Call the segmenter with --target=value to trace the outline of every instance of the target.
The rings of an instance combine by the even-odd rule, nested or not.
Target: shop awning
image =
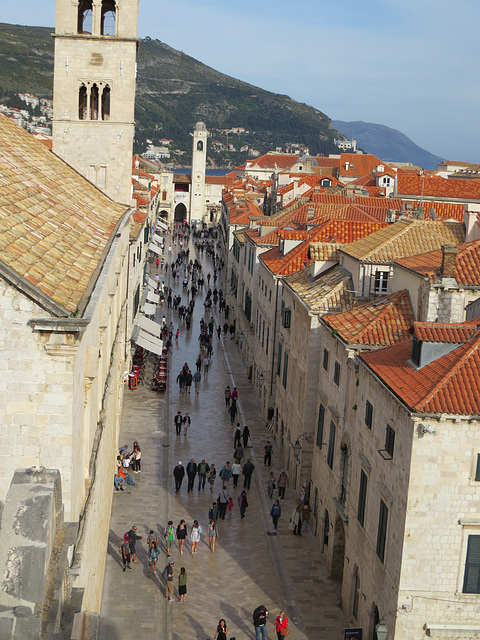
[[[143,336],[149,334],[143,334],[141,331],[139,335],[135,341],[137,345],[155,354],[162,355],[163,345],[162,341],[158,341],[152,342]]]
[[[157,282],[151,278],[148,278],[148,286],[154,289],[156,289],[157,285]]]
[[[137,322],[138,326],[142,329],[156,337],[159,338],[161,334],[161,325],[149,319],[142,315],[139,315]]]
[[[152,237],[151,240],[155,242],[159,245],[162,246],[164,243],[164,238],[155,233]]]
[[[163,253],[162,249],[153,242],[150,242],[148,249],[159,255],[162,255]]]
[[[156,226],[161,228],[165,230],[166,232],[168,229],[168,225],[164,223],[164,222],[159,219],[157,219],[156,224]]]
[[[158,304],[160,300],[160,295],[153,293],[150,289],[147,294],[146,299],[148,302]]]
[[[149,303],[145,303],[142,308],[142,313],[146,314],[147,315],[154,315],[156,311],[156,305],[154,304]]]

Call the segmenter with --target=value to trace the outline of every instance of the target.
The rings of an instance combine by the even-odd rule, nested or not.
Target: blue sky
[[[221,0],[184,0],[180,3],[157,0],[140,0],[139,36],[156,38],[222,72],[274,92],[283,93],[318,108],[332,118],[347,121],[360,120],[382,124],[399,130],[428,151],[447,159],[480,162],[480,84],[476,70],[478,29],[480,22],[480,0],[474,0],[364,0],[342,0],[306,0],[299,2],[280,0],[243,0],[236,2]],[[41,26],[54,26],[55,0],[48,0],[40,5],[37,0],[19,0],[2,7],[0,21]]]

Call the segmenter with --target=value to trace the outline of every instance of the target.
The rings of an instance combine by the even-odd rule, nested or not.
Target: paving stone
[[[99,640],[128,640],[140,630],[142,640],[158,639],[183,640],[213,638],[219,618],[227,619],[229,637],[254,639],[252,612],[257,605],[264,604],[269,611],[268,638],[276,638],[274,619],[283,608],[290,620],[291,640],[330,640],[342,638],[345,621],[339,605],[341,589],[327,577],[320,550],[310,534],[299,539],[288,530],[288,520],[296,499],[293,489],[287,490],[277,536],[266,535],[272,530],[266,486],[269,469],[262,464],[264,442],[271,437],[261,416],[235,342],[227,338],[218,340],[215,331],[213,361],[207,374],[202,373],[200,394],[180,394],[175,379],[185,361],[194,372],[199,349],[200,318],[209,319],[212,314],[204,313],[203,295],[198,294],[190,331],[180,324],[180,335],[169,361],[169,384],[165,395],[151,392],[148,383],[126,393],[119,445],[138,440],[142,449],[143,472],[131,475],[138,485],[114,494]],[[210,552],[206,535],[208,509],[222,487],[218,473],[227,459],[233,461],[233,429],[225,406],[224,389],[227,384],[239,390],[239,423],[250,427],[252,446],[245,452],[255,466],[245,519],[241,521],[236,499],[243,485],[241,476],[237,490],[230,487],[234,503],[232,514],[218,524],[219,532],[214,555]],[[138,564],[123,574],[119,547],[124,534],[135,522],[139,534],[147,537],[150,528],[162,533],[169,519],[176,525],[182,517],[190,530],[194,518],[198,520],[204,531],[197,554],[190,555],[188,538],[181,556],[176,541],[172,551],[176,603],[167,603],[161,574],[168,558],[162,545],[156,576],[149,577],[145,541],[137,541]],[[215,491],[197,489],[198,479],[192,492],[188,493],[186,476],[179,494],[174,491],[173,467],[181,460],[185,467],[192,456],[197,463],[203,458],[217,468]],[[178,410],[189,413],[193,423],[187,434],[176,437],[172,419]],[[178,602],[178,572],[183,565],[187,572],[187,595],[185,603]],[[168,321],[179,327],[177,312],[164,308],[157,311],[157,322],[164,313]],[[170,268],[166,281],[186,301],[179,279],[172,285]],[[274,446],[272,469],[277,475],[283,467]],[[204,273],[213,272],[212,262],[203,256]],[[215,321],[223,324],[224,318],[214,311]],[[152,277],[156,271],[153,262]]]

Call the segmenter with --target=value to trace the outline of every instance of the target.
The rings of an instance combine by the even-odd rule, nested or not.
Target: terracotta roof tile
[[[414,368],[410,361],[412,345],[411,341],[359,355],[362,361],[391,389],[393,393],[413,411],[418,413],[475,416],[480,415],[480,327],[464,344],[420,369]]]
[[[359,260],[378,263],[386,263],[403,257],[412,256],[430,250],[438,249],[448,243],[457,245],[464,241],[465,233],[463,225],[457,222],[446,222],[427,220],[400,220],[344,248],[343,251],[349,255]]]
[[[455,260],[454,273],[457,284],[480,287],[480,240],[459,245],[459,250]],[[442,250],[437,250],[406,258],[398,259],[396,263],[427,278],[433,282],[441,280],[442,266]]]
[[[126,213],[127,207],[114,202],[12,121],[0,114],[0,260],[20,276],[26,279],[69,312],[75,312],[102,259],[102,254],[110,241],[116,225]]]
[[[406,289],[374,301],[357,305],[350,310],[339,314],[329,314],[322,319],[332,328],[336,330],[342,339],[348,344],[374,347],[387,346],[410,339],[410,330],[414,321],[413,311],[409,295]]]
[[[413,327],[413,333],[418,340],[424,342],[462,344],[471,338],[477,330],[480,320],[475,320],[469,321],[462,323],[444,323],[414,322]]]
[[[312,279],[310,272],[310,268],[308,267],[285,277],[283,281],[285,285],[290,287],[312,311],[319,313],[326,313],[330,311],[342,311],[348,309],[353,305],[354,299],[351,291],[353,287],[351,279],[345,272],[337,267],[334,267]]]
[[[403,196],[414,195],[427,197],[442,198],[455,198],[463,201],[472,199],[476,200],[480,200],[480,181],[476,180],[462,179],[448,179],[436,176],[427,176],[399,174],[398,178],[397,193]]]

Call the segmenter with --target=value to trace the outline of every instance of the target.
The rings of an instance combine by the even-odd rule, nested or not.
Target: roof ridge
[[[466,348],[464,354],[460,356],[454,366],[449,369],[447,375],[442,378],[426,396],[418,402],[418,407],[422,407],[428,404],[448,383],[458,372],[461,367],[464,363],[475,351],[479,349],[480,343],[480,331],[478,328],[474,335],[462,345],[455,350],[464,348],[471,342],[473,344]]]

